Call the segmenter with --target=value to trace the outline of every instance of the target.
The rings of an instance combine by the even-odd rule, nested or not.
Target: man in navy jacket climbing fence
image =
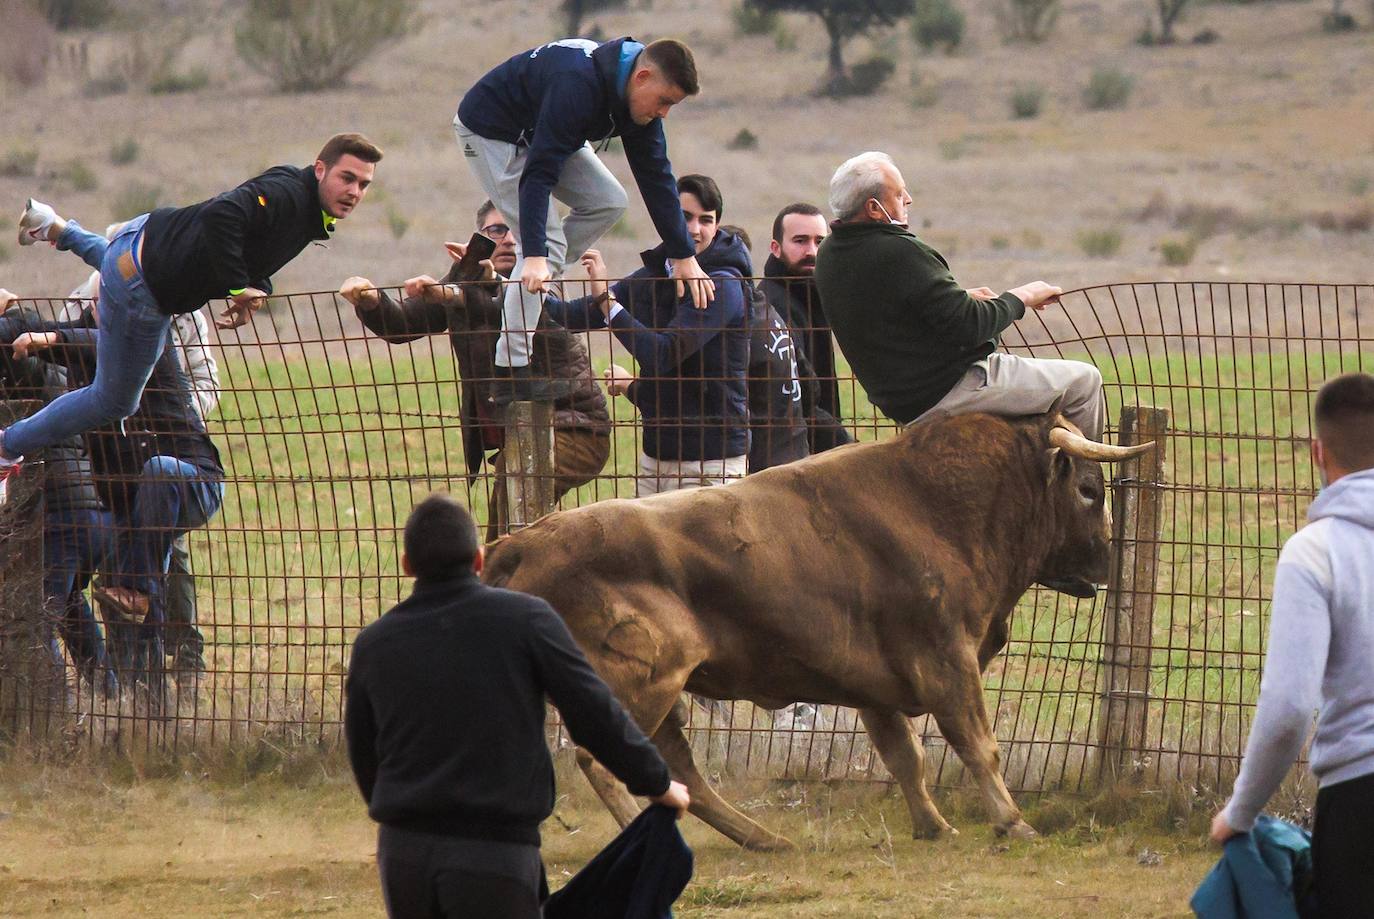
[[[529,369],[531,341],[542,307],[540,292],[570,262],[578,260],[621,217],[629,201],[623,188],[597,156],[589,141],[605,144],[618,136],[647,209],[664,244],[674,278],[689,289],[698,309],[713,297],[713,287],[698,263],[680,210],[662,122],[672,107],[700,90],[693,56],[684,44],[667,38],[644,45],[627,37],[600,44],[584,39],[562,39],[516,55],[483,76],[463,97],[453,124],[459,145],[473,173],[517,236],[518,260],[505,293],[502,334],[497,347],[498,400],[551,400],[560,394],[549,381],[532,381]],[[570,213],[561,221],[550,201],[551,195],[570,207]]]

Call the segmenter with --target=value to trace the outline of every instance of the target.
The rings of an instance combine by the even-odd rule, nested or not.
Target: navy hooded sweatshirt
[[[609,328],[638,362],[638,378],[627,393],[643,418],[642,448],[650,458],[672,461],[716,460],[748,454],[750,441],[746,378],[750,357],[750,333],[746,310],[752,298],[747,278],[753,274],[749,253],[738,236],[722,229],[708,248],[697,256],[699,265],[715,280],[715,297],[704,311],[696,309],[689,293],[678,299],[673,281],[667,278],[667,257],[663,246],[642,253],[643,267],[610,287],[614,296],[624,308],[609,322]],[[590,296],[566,302],[547,297],[544,308],[551,318],[573,331],[608,327],[601,311]]]
[[[560,177],[565,161],[586,142],[602,142],[620,136],[627,160],[669,258],[690,258],[694,249],[683,218],[661,118],[644,125],[634,124],[622,91],[621,48],[633,39],[626,37],[599,44],[585,39],[563,39],[517,54],[482,77],[462,98],[457,115],[464,128],[482,137],[529,148],[520,183],[519,207],[522,253],[526,256],[547,256],[545,232],[550,196]]]

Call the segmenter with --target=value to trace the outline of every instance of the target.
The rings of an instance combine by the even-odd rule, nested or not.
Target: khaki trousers
[[[1004,416],[1019,416],[1046,412],[1062,395],[1061,413],[1090,439],[1100,441],[1105,427],[1105,404],[1102,391],[1102,376],[1095,366],[1081,361],[1029,358],[997,352],[975,363],[942,400],[912,423],[940,415],[957,415],[980,412]]]

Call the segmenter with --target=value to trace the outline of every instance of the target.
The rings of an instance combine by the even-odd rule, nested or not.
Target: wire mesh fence
[[[53,475],[64,468],[50,456],[36,470],[50,503],[41,513],[17,501],[1,506],[6,606],[0,640],[0,728],[74,742],[172,749],[269,737],[332,744],[340,730],[347,659],[355,633],[409,591],[399,565],[400,529],[412,504],[435,489],[460,495],[492,538],[501,530],[508,480],[494,391],[507,384],[492,365],[501,312],[462,309],[442,292],[409,300],[388,289],[379,306],[356,309],[334,292],[275,296],[251,326],[210,336],[219,382],[203,425],[223,467],[222,476],[202,465],[182,476],[200,484],[222,481],[222,505],[185,538],[185,572],[141,571],[160,611],[148,619],[102,595],[87,613],[78,597],[91,575],[107,587],[119,587],[120,549],[98,563],[62,563],[74,572],[70,586],[53,585],[52,532],[88,525],[53,517]],[[1170,412],[1164,483],[1118,483],[1119,489],[1151,488],[1160,500],[1159,532],[1126,535],[1159,559],[1149,618],[1147,690],[1138,695],[1145,732],[1130,765],[1150,783],[1177,778],[1223,788],[1235,773],[1259,684],[1273,571],[1283,540],[1298,528],[1318,484],[1307,454],[1310,400],[1322,381],[1340,372],[1374,369],[1374,288],[1367,286],[1160,283],[1105,286],[1066,293],[1062,306],[1030,314],[1004,333],[1001,346],[1013,354],[1088,360],[1103,374],[1111,440],[1125,406],[1156,406]],[[840,355],[832,366],[814,359],[825,326],[779,312],[780,325],[749,311],[723,328],[674,320],[674,296],[644,315],[646,347],[626,350],[591,290],[567,281],[565,294],[584,311],[549,309],[575,331],[546,324],[534,337],[534,377],[560,384],[553,416],[558,501],[564,509],[645,492],[645,480],[684,474],[646,456],[670,441],[693,460],[736,443],[719,431],[742,423],[758,443],[789,444],[788,403],[805,404],[804,447],[890,438],[898,429],[874,411]],[[985,689],[1008,785],[1015,790],[1080,789],[1093,780],[1101,756],[1109,593],[1081,602],[1038,588],[1027,593],[1013,614],[1010,642],[986,672]],[[744,702],[693,701],[689,733],[703,768],[718,773],[801,778],[886,778],[852,710],[800,703],[771,713]],[[705,365],[683,374],[683,360],[710,347],[749,355],[752,333],[777,366],[791,366],[795,341],[811,354],[788,375],[758,367],[755,379],[780,407],[741,415],[733,375]],[[32,544],[13,536],[19,524],[41,527],[47,547],[43,584],[17,596],[16,552],[32,555]],[[159,548],[185,524],[137,522],[126,508],[102,524],[111,544],[128,546],[155,530]],[[98,491],[166,481],[169,475],[98,461],[87,442]],[[932,723],[916,722],[938,782],[957,782],[959,766]],[[58,674],[44,689],[13,662],[17,645],[40,650]],[[122,434],[158,444],[177,442],[154,417],[142,431],[136,415]],[[94,636],[114,645],[106,679],[83,643]],[[44,397],[7,368],[9,399]],[[612,364],[635,373],[604,395],[599,382]],[[37,320],[54,318],[63,301],[27,301]],[[725,479],[745,471],[733,465],[691,475]],[[145,399],[191,385],[155,381]],[[189,362],[186,332],[172,350]]]

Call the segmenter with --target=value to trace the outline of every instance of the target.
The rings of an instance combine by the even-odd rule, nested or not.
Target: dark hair
[[[339,133],[328,139],[316,158],[330,168],[336,165],[343,155],[352,155],[367,163],[378,163],[383,157],[383,151],[359,133]]]
[[[648,44],[642,53],[645,61],[653,65],[669,83],[677,87],[690,97],[699,93],[698,77],[693,55],[689,48],[681,42],[673,39],[659,39]]]
[[[704,208],[715,212],[717,223],[723,217],[723,198],[716,182],[708,176],[697,174],[689,174],[677,179],[677,189],[679,194],[690,193],[698,199]]]
[[[752,249],[752,242],[748,233],[743,227],[736,225],[720,225],[719,230],[726,232],[731,233],[740,239],[746,249]]]
[[[464,506],[448,494],[435,493],[420,502],[412,511],[405,524],[403,545],[413,573],[419,580],[437,580],[451,578],[471,570],[479,548],[476,525],[472,516]]]
[[[1343,469],[1353,472],[1374,468],[1374,375],[1366,373],[1347,373],[1329,380],[1320,389],[1315,400],[1314,411],[1316,433],[1330,457]]]
[[[488,214],[497,210],[496,206],[491,199],[486,199],[479,207],[476,212],[476,224],[479,230],[482,226]]]
[[[773,223],[772,232],[772,240],[781,244],[782,240],[784,218],[789,215],[823,216],[823,212],[817,207],[809,203],[797,202],[788,205],[778,212]]]

